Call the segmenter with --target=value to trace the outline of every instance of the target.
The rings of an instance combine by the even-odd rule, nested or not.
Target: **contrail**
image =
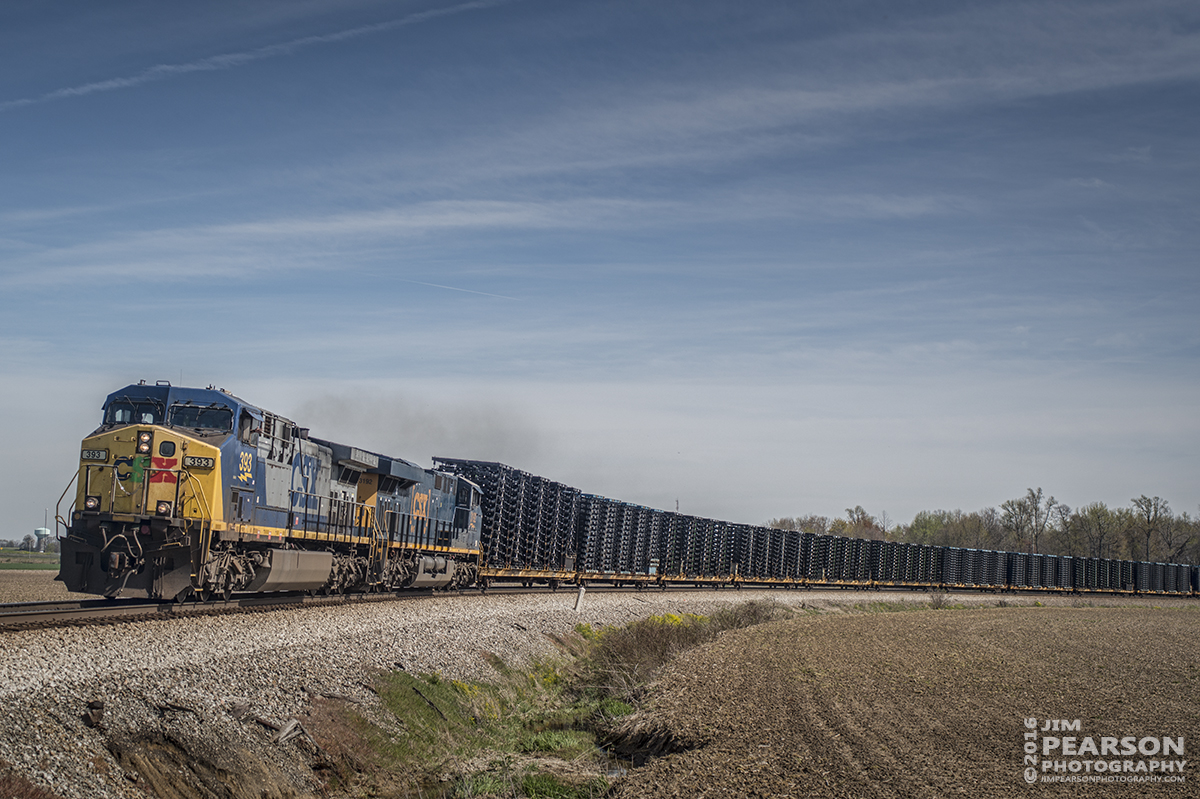
[[[297,50],[313,45],[344,41],[423,22],[431,19],[504,4],[512,0],[473,0],[450,8],[428,10],[384,22],[352,28],[328,34],[308,36],[243,52],[223,54],[185,63],[155,65],[131,76],[115,78],[55,90],[37,97],[0,102],[0,111],[100,92],[119,90],[188,73],[231,69],[255,61],[290,54]]]
[[[397,278],[402,282],[430,287],[475,294],[485,296],[519,301],[519,298],[474,290],[467,289],[419,281]]]

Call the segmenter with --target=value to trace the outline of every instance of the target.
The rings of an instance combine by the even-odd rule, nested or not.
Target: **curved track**
[[[427,589],[409,589],[395,592],[313,595],[303,592],[234,595],[228,600],[218,598],[203,602],[193,599],[183,602],[137,599],[90,599],[79,601],[32,602],[0,604],[0,632],[22,629],[44,629],[69,626],[114,624],[233,613],[250,613],[369,602],[381,602],[412,599],[429,596],[542,593],[577,590],[578,586],[492,585],[432,593]],[[848,585],[842,584],[754,584],[681,581],[677,583],[626,582],[622,585],[587,585],[588,592],[640,592],[645,590],[750,589],[784,589],[817,590],[922,592],[953,591],[949,586]],[[1036,595],[1082,596],[1081,592],[1068,590],[1048,591],[1012,590],[1004,593]],[[1137,597],[1137,592],[1085,592],[1089,594],[1101,593]],[[995,593],[994,591],[968,589],[953,592],[974,594]],[[1186,599],[1196,595],[1177,595]],[[1165,595],[1143,594],[1156,597]]]
[[[428,592],[380,594],[355,594],[332,596],[311,596],[300,593],[234,596],[228,600],[192,601],[180,603],[138,599],[92,599],[79,601],[0,604],[0,630],[33,629],[90,624],[109,624],[243,612],[260,612],[326,605],[405,599],[428,595]]]
[[[489,594],[515,594],[551,592],[558,589],[545,587],[505,586],[489,586],[445,592],[432,592],[427,589],[413,589],[383,593],[353,593],[334,595],[313,595],[303,592],[234,595],[229,600],[213,599],[205,602],[190,599],[184,602],[137,599],[91,599],[76,601],[29,602],[0,604],[0,632],[21,629],[44,629],[69,626],[113,624],[234,613],[267,612],[271,611],[370,602],[384,602],[434,596]],[[635,591],[639,588],[598,587],[588,591]]]

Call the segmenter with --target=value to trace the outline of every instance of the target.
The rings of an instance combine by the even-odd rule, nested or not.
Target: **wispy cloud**
[[[1128,162],[1147,163],[1151,161],[1153,156],[1153,150],[1151,146],[1146,146],[1142,147],[1131,147],[1119,153],[1115,153],[1104,157],[1101,160],[1108,163],[1124,163]]]
[[[0,102],[0,111],[9,111],[17,108],[103,92],[125,89],[190,73],[233,69],[256,61],[290,55],[301,49],[317,45],[342,42],[424,22],[433,19],[506,4],[514,0],[474,0],[446,8],[432,9],[377,23],[354,27],[327,34],[312,35],[241,52],[227,53],[183,63],[153,65],[133,75],[102,80],[58,89],[39,96]]]
[[[20,256],[9,257],[0,270],[0,285],[35,287],[82,280],[140,279],[154,282],[191,279],[218,274],[240,277],[271,271],[328,268],[331,251],[342,264],[348,251],[360,252],[383,246],[393,249],[435,234],[470,231],[599,229],[635,225],[649,217],[658,218],[673,204],[587,198],[554,202],[441,201],[369,211],[318,216],[288,216],[234,224],[176,227],[126,233],[109,238],[38,250],[23,244]],[[457,290],[451,286],[429,284],[441,289]]]
[[[406,175],[442,163],[442,178],[458,171],[475,179],[578,174],[616,169],[679,168],[838,146],[854,140],[887,136],[899,115],[998,106],[1013,102],[1200,77],[1200,37],[1189,26],[1158,25],[1134,3],[1111,3],[1093,10],[1088,6],[1027,5],[1018,15],[1009,8],[974,7],[901,25],[883,26],[776,50],[770,71],[714,60],[714,66],[699,65],[685,77],[649,73],[644,81],[579,94],[538,115],[524,115],[513,127],[481,129],[474,137],[454,138],[444,153],[425,150],[416,165],[403,156]],[[1115,155],[1113,160],[1149,160],[1149,148],[1135,146]],[[864,120],[886,116],[888,124],[864,124]]]

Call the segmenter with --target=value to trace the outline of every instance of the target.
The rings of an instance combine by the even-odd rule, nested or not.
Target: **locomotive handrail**
[[[181,469],[179,475],[182,479],[177,484],[176,496],[177,508],[179,494],[183,482],[187,481],[192,488],[194,496],[201,511],[199,538],[196,549],[191,555],[192,564],[191,583],[193,589],[200,589],[200,573],[208,559],[208,554],[211,547],[212,523],[212,510],[204,493],[202,484],[185,469]]]
[[[373,507],[368,509],[371,518],[373,534],[370,541],[368,559],[368,585],[377,585],[382,583],[387,549],[383,532],[378,523],[378,519]]]
[[[291,509],[288,515],[288,529],[329,536],[333,541],[340,543],[352,543],[351,537],[372,537],[375,525],[373,508],[364,503],[293,490],[291,494]],[[297,499],[303,499],[303,508],[297,508]],[[314,500],[316,508],[311,507]]]
[[[179,491],[185,481],[192,485],[193,495],[197,500],[197,503],[201,508],[202,515],[200,520],[206,520],[211,523],[212,519],[212,511],[210,506],[204,493],[202,484],[186,469],[179,469],[179,477],[182,478],[178,484],[176,495],[178,501]]]
[[[55,536],[56,540],[62,540],[58,533],[58,528],[60,523],[64,529],[69,530],[70,526],[60,513],[61,503],[71,488],[78,480],[78,471],[76,471],[69,482],[56,503],[56,521]],[[70,515],[76,501],[73,498],[67,512]]]

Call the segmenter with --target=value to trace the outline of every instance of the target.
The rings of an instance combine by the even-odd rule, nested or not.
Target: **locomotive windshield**
[[[203,430],[228,431],[232,429],[232,411],[227,407],[215,405],[206,406],[186,405],[173,405],[170,409],[168,423],[172,426]]]
[[[144,401],[118,400],[109,405],[104,423],[111,425],[144,424],[160,424],[162,417],[162,409],[160,404],[154,401]]]

